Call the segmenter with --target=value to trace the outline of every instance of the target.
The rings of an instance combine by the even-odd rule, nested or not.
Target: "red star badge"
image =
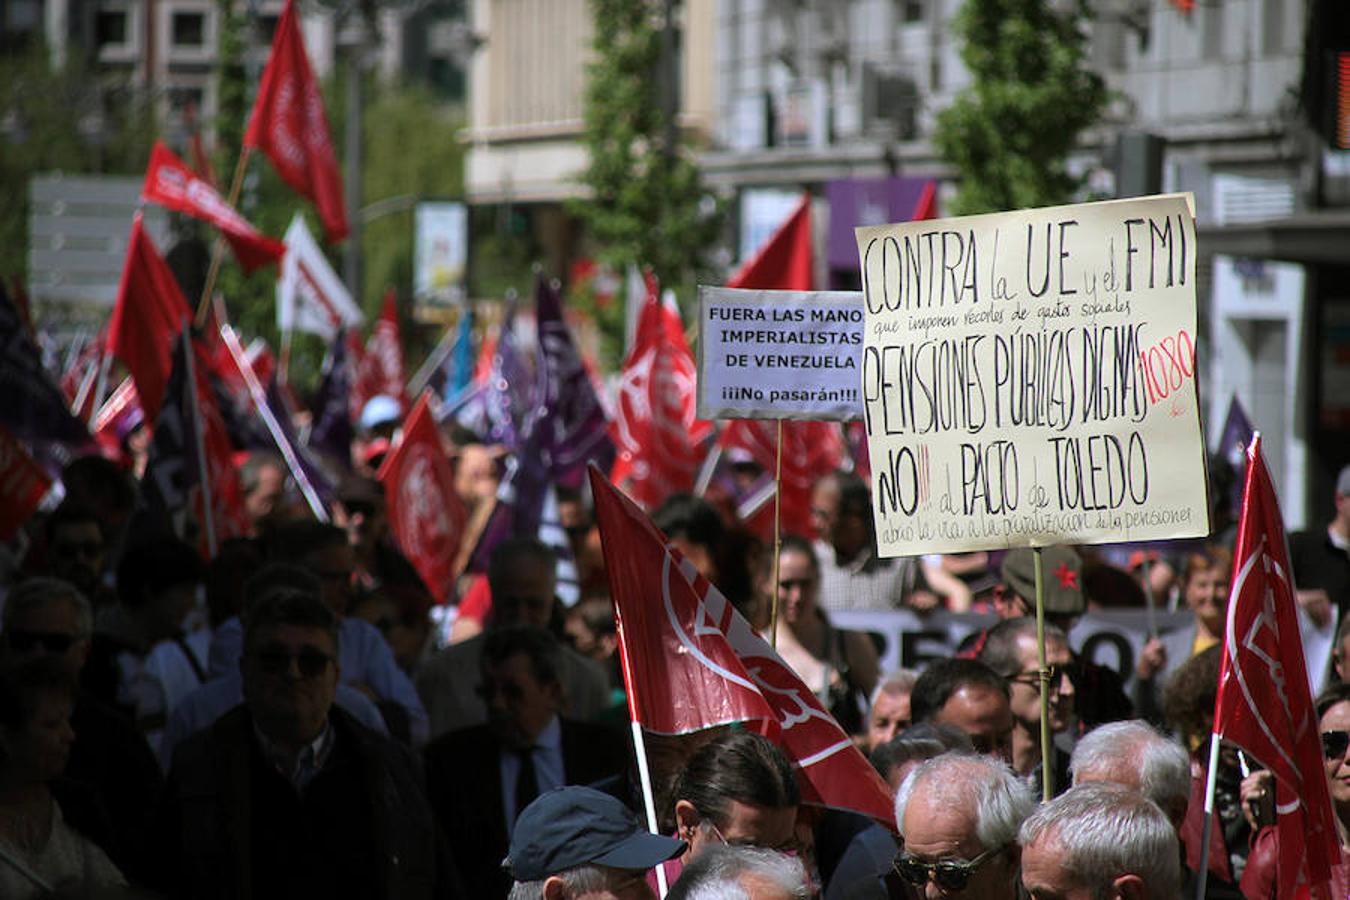
[[[1077,589],[1079,586],[1077,582],[1078,577],[1078,573],[1067,565],[1064,561],[1059,566],[1053,573],[1058,580],[1061,588],[1072,589]]]

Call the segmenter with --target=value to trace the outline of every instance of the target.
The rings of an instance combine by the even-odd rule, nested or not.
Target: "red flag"
[[[810,291],[814,289],[811,216],[810,211],[811,196],[806,192],[797,207],[787,220],[741,269],[727,283],[726,287],[752,289]]]
[[[162,142],[157,142],[153,148],[143,188],[142,199],[211,223],[217,227],[229,241],[242,267],[250,273],[259,267],[280,260],[286,251],[285,245],[261,233],[225,201],[211,184],[198,176]]]
[[[279,175],[295,190],[314,202],[330,241],[341,241],[349,232],[339,169],[319,88],[307,58],[292,0],[288,0],[276,27],[273,45],[244,139],[244,146],[258,148],[268,155]]]
[[[196,174],[213,187],[217,182],[213,167],[203,141],[196,115],[197,111],[194,103],[189,102],[184,108],[183,115],[184,124],[188,132],[189,150],[192,161],[192,167]]]
[[[0,429],[0,540],[8,541],[29,518],[51,486],[51,481],[29,455],[20,443],[4,429]]]
[[[617,620],[622,664],[632,718],[654,733],[679,734],[733,722],[756,721],[797,765],[805,802],[859,811],[893,827],[894,821],[890,790],[807,686],[736,611],[729,601],[671,546],[649,519],[592,466],[590,471],[596,513]]]
[[[108,344],[131,373],[147,421],[154,421],[162,403],[171,368],[171,352],[172,342],[192,313],[172,273],[143,229],[141,216],[138,212],[134,219],[118,295],[109,325]]]
[[[378,477],[385,487],[390,525],[399,544],[437,601],[442,604],[447,600],[454,576],[454,566],[468,516],[453,487],[453,474],[440,442],[439,432],[429,407],[430,390],[424,392],[405,423],[400,441],[381,466]]]
[[[699,447],[712,431],[712,423],[696,418],[696,368],[675,302],[659,299],[654,280],[648,277],[648,298],[640,313],[633,345],[623,366],[616,417],[609,427],[618,452],[611,476],[616,484],[628,483],[627,490],[639,504],[651,509],[672,493],[691,490],[700,455]]]
[[[1292,898],[1329,881],[1332,860],[1339,861],[1339,842],[1327,786],[1318,720],[1313,706],[1296,613],[1295,597],[1280,509],[1260,448],[1259,435],[1249,447],[1245,489],[1234,555],[1234,567],[1214,720],[1215,734],[1239,746],[1271,770],[1276,782],[1277,831],[1280,854],[1278,862],[1278,898]]]
[[[399,401],[401,409],[407,410],[405,391],[406,382],[403,353],[395,292],[391,287],[385,294],[382,314],[374,324],[364,351],[357,365],[355,383],[353,387],[353,405],[357,416],[367,401],[377,395],[387,395]]]
[[[803,421],[784,421],[781,426],[783,439],[780,514],[783,531],[809,537],[813,534],[810,504],[812,490],[817,480],[839,468],[844,459],[845,447],[838,424],[827,422]],[[744,450],[769,476],[775,474],[777,459],[777,420],[730,420],[717,439],[718,447]],[[761,522],[752,521],[752,528],[763,537],[772,537],[772,505],[765,505]]]

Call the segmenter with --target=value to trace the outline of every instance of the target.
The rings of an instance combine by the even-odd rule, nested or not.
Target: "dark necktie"
[[[518,770],[515,795],[516,805],[515,811],[517,818],[524,809],[537,797],[539,792],[533,756],[534,747],[515,751],[520,763]]]

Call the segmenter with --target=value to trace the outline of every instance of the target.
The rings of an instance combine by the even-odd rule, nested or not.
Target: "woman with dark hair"
[[[866,633],[835,629],[818,603],[820,584],[820,566],[812,545],[805,539],[788,534],[780,542],[778,581],[778,615],[776,631],[776,650],[827,707],[848,734],[864,732],[867,701],[881,674],[877,648]],[[764,595],[772,597],[772,567],[764,577]]]
[[[1339,852],[1331,861],[1331,897],[1350,897],[1350,757],[1350,684],[1342,682],[1331,685],[1316,698],[1314,706],[1319,722],[1325,770],[1335,823]],[[1279,844],[1275,826],[1266,823],[1252,840],[1252,849],[1240,885],[1244,897],[1250,900],[1263,900],[1276,898],[1278,881],[1276,867],[1279,856]],[[1268,771],[1252,775],[1243,785],[1244,800],[1273,802],[1274,792],[1273,778]]]
[[[86,893],[93,889],[126,885],[125,879],[100,847],[85,835],[100,830],[97,808],[73,787],[58,781],[69,757],[74,735],[69,722],[73,701],[73,685],[68,674],[55,659],[39,658],[0,673],[0,896],[10,900],[44,896],[54,891]]]

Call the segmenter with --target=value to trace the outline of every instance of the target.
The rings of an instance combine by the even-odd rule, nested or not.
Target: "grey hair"
[[[918,678],[918,673],[914,670],[902,668],[886,674],[879,680],[869,699],[869,708],[876,705],[879,698],[884,694],[910,694]]]
[[[3,630],[8,631],[19,617],[29,612],[43,607],[51,601],[60,599],[70,603],[75,610],[79,637],[86,638],[92,634],[93,619],[90,603],[81,591],[67,581],[52,577],[40,576],[26,579],[10,591],[4,603],[3,620]]]
[[[514,881],[507,900],[544,900],[544,885],[548,877],[556,877],[561,878],[571,892],[578,895],[586,893],[596,893],[606,890],[610,885],[614,870],[596,864],[583,864],[541,879],[527,882]]]
[[[688,865],[684,867],[678,880],[666,900],[752,900],[753,896],[742,882],[742,878],[749,876],[768,882],[794,900],[809,900],[809,887],[800,860],[771,849],[745,846],[715,845],[705,849]]]
[[[1189,802],[1191,786],[1190,759],[1185,749],[1177,742],[1165,736],[1143,720],[1129,720],[1105,724],[1089,732],[1077,744],[1070,759],[1070,771],[1076,784],[1084,774],[1094,773],[1104,780],[1122,783],[1115,773],[1125,771],[1138,773],[1139,791],[1166,812],[1179,804],[1182,808]]]
[[[956,752],[949,752],[923,762],[908,775],[897,792],[895,804],[897,826],[903,837],[905,811],[916,789],[921,786],[934,794],[934,798],[949,806],[961,803],[975,814],[975,834],[984,849],[991,850],[1014,842],[1023,822],[1032,811],[1035,803],[1031,790],[1005,762],[981,755]]]
[[[1141,794],[1118,784],[1095,782],[1077,786],[1041,807],[1022,825],[1019,839],[1024,849],[1046,841],[1071,881],[1093,892],[1094,897],[1107,895],[1115,879],[1131,873],[1143,879],[1149,897],[1170,898],[1178,895],[1181,888],[1181,866],[1177,833],[1161,809]]]

